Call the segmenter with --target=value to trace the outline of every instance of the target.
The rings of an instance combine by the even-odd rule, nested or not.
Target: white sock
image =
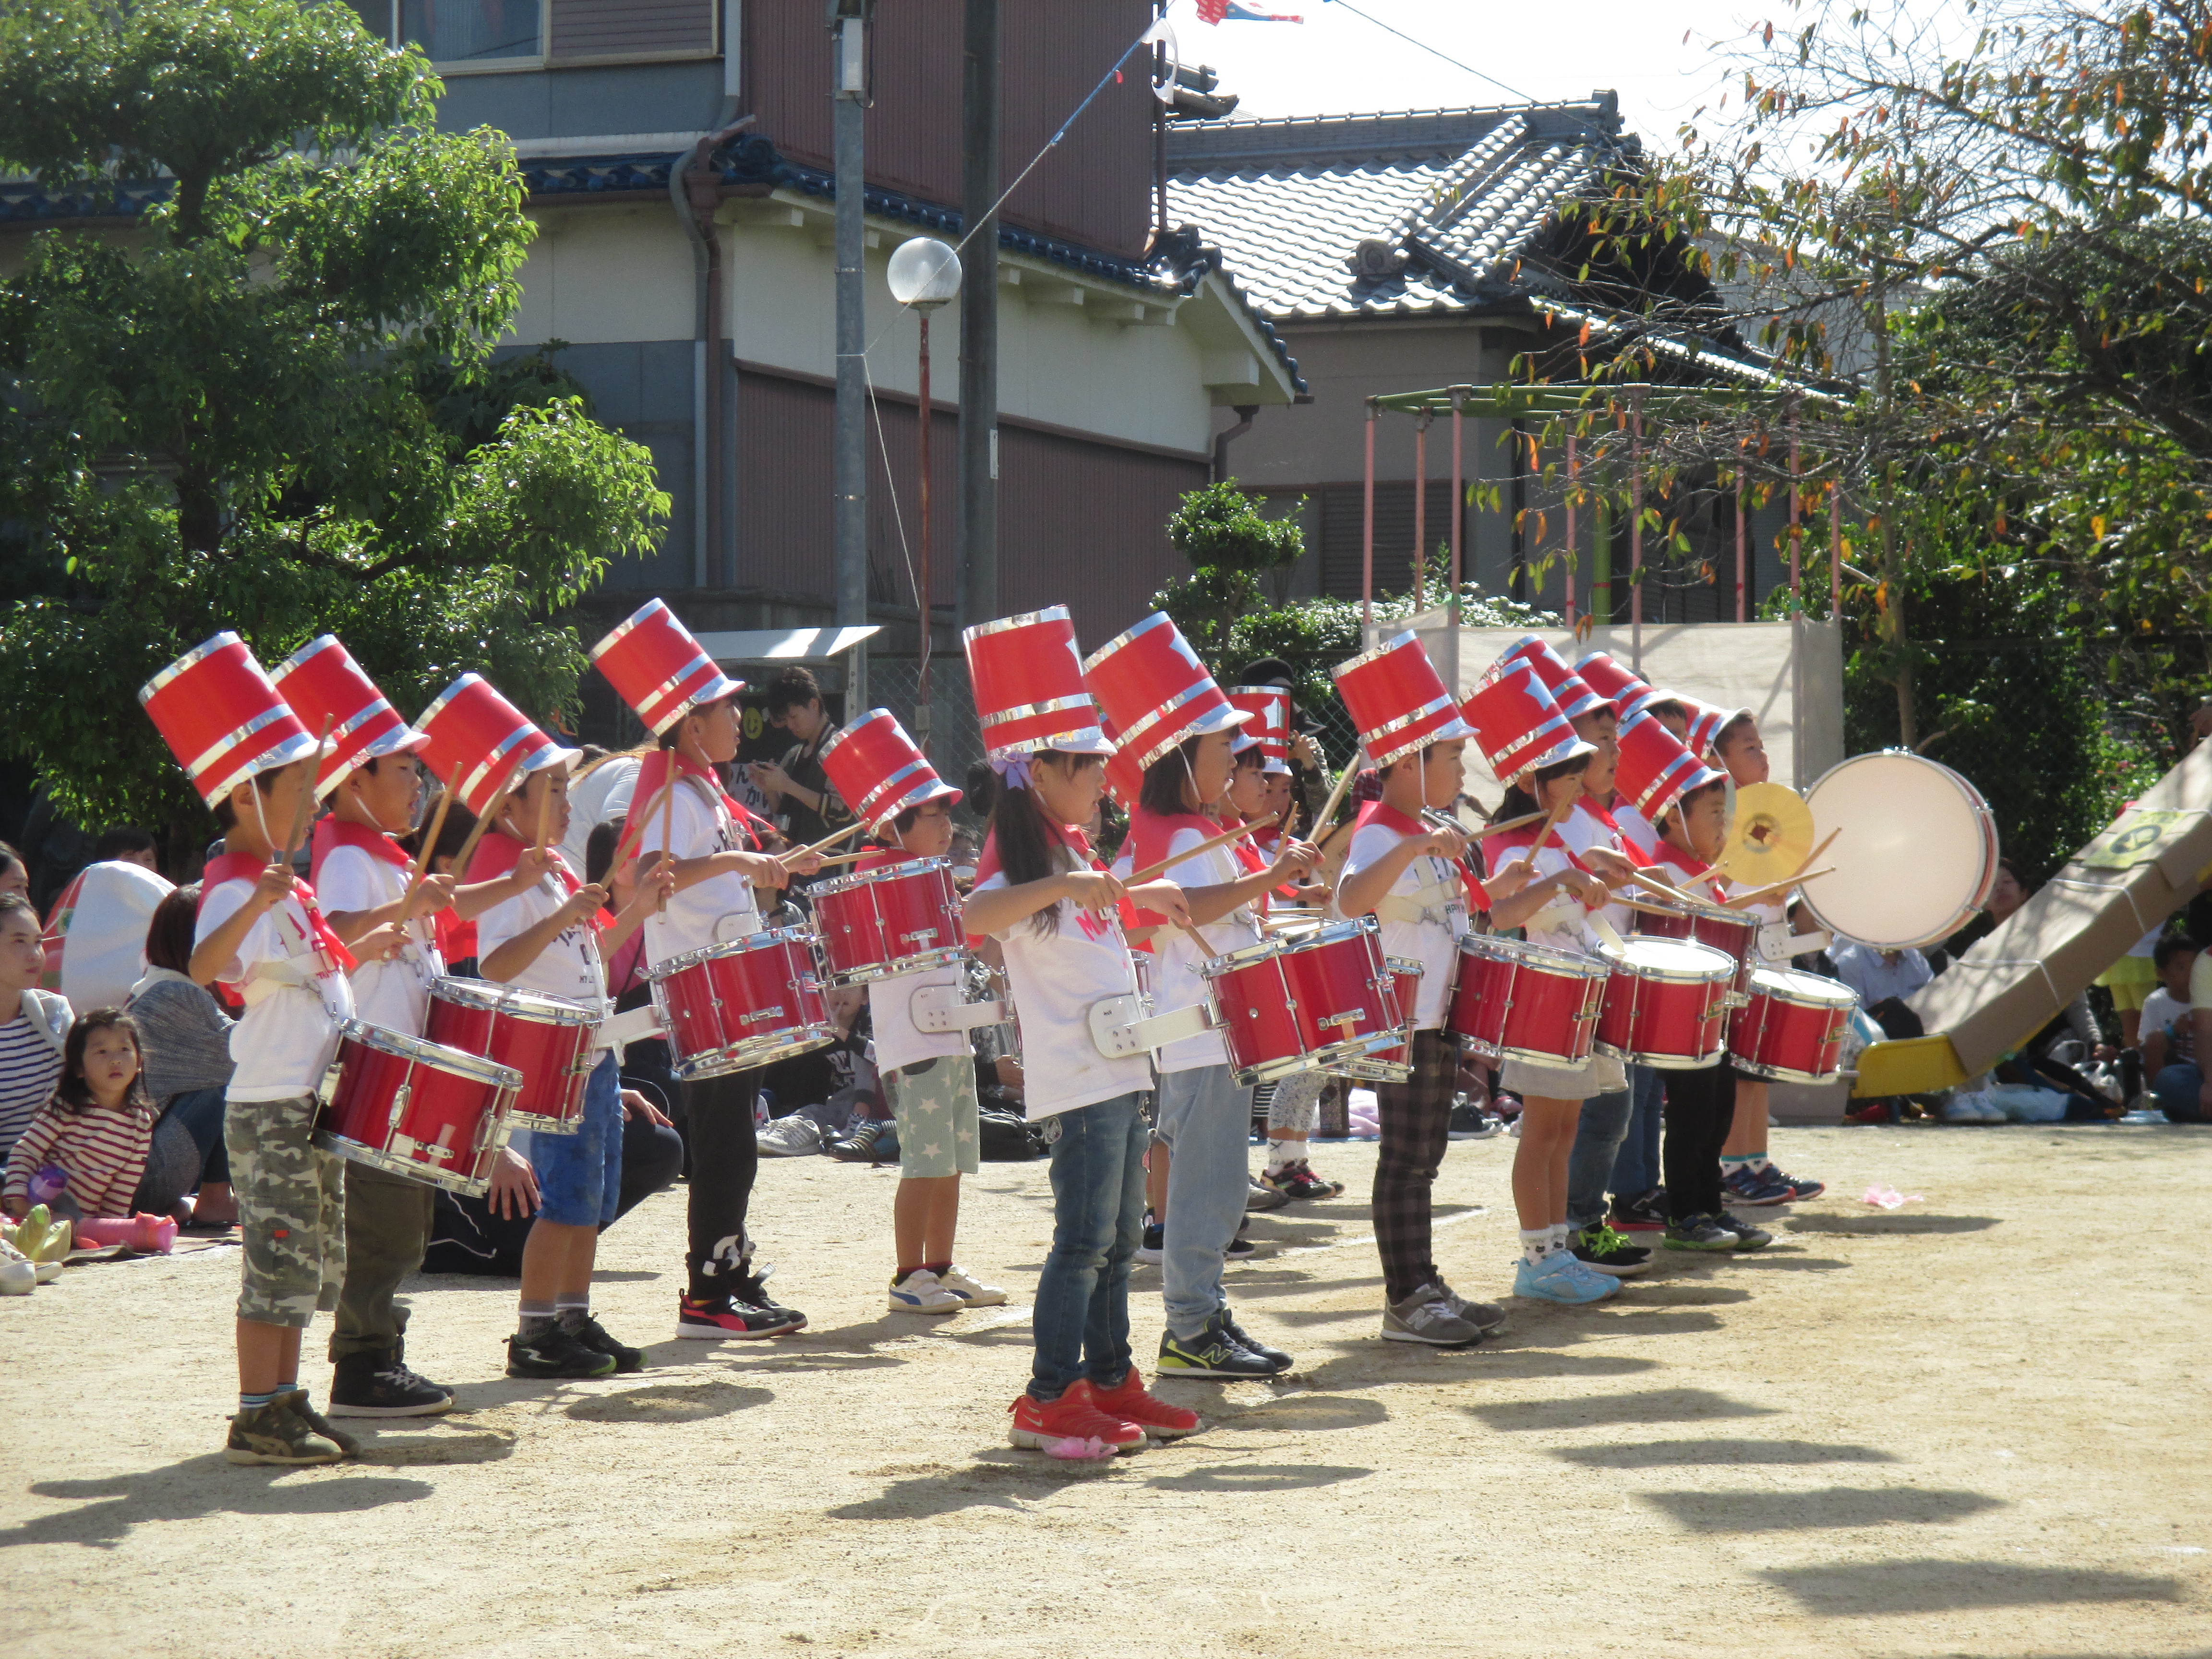
[[[1522,1229],[1519,1235],[1524,1259],[1531,1265],[1540,1265],[1551,1252],[1551,1229],[1546,1228]]]
[[[1552,1249],[1554,1253],[1567,1250],[1570,1230],[1566,1224],[1563,1222],[1553,1225],[1549,1230]]]
[[[1749,1167],[1756,1172],[1762,1172],[1773,1168],[1771,1158],[1765,1153],[1753,1154],[1747,1161]]]
[[[1273,1174],[1291,1167],[1304,1158],[1307,1144],[1304,1139],[1270,1139],[1266,1168],[1267,1173]]]

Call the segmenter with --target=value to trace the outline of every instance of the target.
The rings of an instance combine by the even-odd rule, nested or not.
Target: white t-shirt
[[[2170,1039],[2175,1037],[2178,1030],[2187,1031],[2192,1014],[2192,1006],[2176,998],[2161,984],[2148,994],[2141,1011],[2139,1037],[2146,1038],[2154,1032],[2166,1032]],[[2191,1031],[2189,1047],[2193,1053],[2193,1035]]]
[[[1588,957],[1597,954],[1597,939],[1589,925],[1590,912],[1578,897],[1563,889],[1556,892],[1545,908],[1525,921],[1522,929],[1528,943]],[[1555,834],[1534,857],[1534,880],[1561,873],[1574,865]],[[1617,908],[1609,904],[1605,911]]]
[[[572,784],[568,796],[571,814],[568,830],[558,850],[580,882],[586,878],[587,844],[592,830],[599,825],[627,816],[642,760],[635,756],[615,756],[604,760]]]
[[[1015,1001],[1024,1057],[1026,1113],[1033,1120],[1152,1088],[1152,1067],[1144,1053],[1111,1060],[1100,1052],[1091,1034],[1088,1012],[1098,1001],[1135,993],[1128,949],[1115,912],[1091,913],[1063,898],[1057,905],[1059,932],[1039,934],[1029,916],[998,935]],[[978,884],[977,891],[1005,889],[1011,884],[1001,871]]]
[[[1153,1012],[1164,1013],[1205,1003],[1207,996],[1197,947],[1182,929],[1169,924],[1154,934]],[[1187,890],[1228,884],[1249,873],[1224,846],[1171,865],[1163,876]],[[1157,1067],[1162,1074],[1228,1065],[1224,1040],[1219,1031],[1208,1031],[1167,1044],[1157,1052]],[[1261,933],[1249,906],[1242,906],[1198,929],[1214,957],[1260,943]],[[1210,836],[1194,827],[1182,827],[1171,833],[1166,856],[1174,858],[1203,844]]]
[[[681,890],[672,896],[665,914],[649,914],[644,924],[649,960],[655,967],[674,956],[759,932],[763,926],[751,885],[742,874],[728,872]],[[750,849],[738,828],[718,798],[695,777],[685,776],[675,792],[669,811],[671,850],[678,860],[706,856],[721,851]],[[646,860],[662,849],[660,806],[652,808],[640,839],[640,858]]]
[[[1441,1030],[1447,1012],[1456,963],[1458,938],[1470,929],[1461,872],[1455,866],[1429,853],[1413,857],[1389,889],[1391,896],[1412,899],[1424,890],[1448,885],[1450,892],[1438,920],[1398,921],[1384,917],[1380,921],[1380,938],[1384,956],[1419,962],[1423,967],[1414,1022],[1416,1030]],[[1344,881],[1376,865],[1406,838],[1407,834],[1380,822],[1371,822],[1354,833],[1340,878],[1339,892]]]
[[[1652,857],[1664,843],[1664,838],[1656,827],[1635,807],[1621,798],[1611,810],[1625,839],[1632,844],[1622,848],[1632,862],[1641,867],[1648,867]]]
[[[504,983],[574,1001],[597,1010],[603,1019],[606,1014],[605,975],[596,930],[586,922],[568,926],[529,963]],[[481,914],[477,919],[479,965],[500,946],[554,915],[567,902],[570,894],[550,872],[532,887]]]
[[[248,1006],[229,1036],[229,1047],[235,1066],[225,1097],[236,1102],[287,1100],[314,1093],[337,1051],[339,1024],[356,1014],[350,982],[336,961],[319,949],[304,907],[298,899],[289,896],[257,918],[218,978],[244,994]],[[195,944],[205,939],[248,902],[257,880],[238,878],[222,882],[204,895],[195,928]]]
[[[350,975],[356,1018],[369,1024],[419,1037],[424,1033],[430,983],[445,971],[434,945],[434,922],[427,915],[410,919],[406,928],[409,941],[395,959],[362,960]],[[407,872],[360,848],[339,844],[322,857],[314,884],[319,905],[325,915],[371,911],[404,897]]]
[[[1605,848],[1629,857],[1632,863],[1642,863],[1642,859],[1631,855],[1622,842],[1622,837],[1603,824],[1585,799],[1578,799],[1573,811],[1561,822],[1553,837],[1578,854],[1587,854],[1594,848]],[[1617,896],[1595,914],[1601,915],[1624,937],[1632,929],[1632,914]]]

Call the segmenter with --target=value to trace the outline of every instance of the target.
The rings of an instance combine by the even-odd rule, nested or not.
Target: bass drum
[[[1886,949],[1914,948],[1947,939],[1984,905],[1996,874],[1999,845],[1994,818],[1979,792],[1964,777],[1940,763],[1904,750],[1887,750],[1852,757],[1824,774],[1807,794],[1819,842],[1837,836],[1818,862],[1834,870],[1805,886],[1805,902],[1824,927],[1850,939]]]

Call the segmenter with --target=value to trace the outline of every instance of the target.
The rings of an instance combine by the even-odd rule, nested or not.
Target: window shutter
[[[715,48],[714,0],[551,0],[550,58],[556,61],[585,58],[623,58],[712,54]]]

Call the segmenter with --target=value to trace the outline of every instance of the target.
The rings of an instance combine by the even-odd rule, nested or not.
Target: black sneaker
[[[1487,1111],[1482,1103],[1468,1100],[1457,1103],[1452,1109],[1448,1124],[1448,1139],[1451,1140],[1477,1139],[1493,1137],[1504,1132],[1504,1123]]]
[[[1224,1250],[1224,1261],[1231,1262],[1249,1260],[1258,1254],[1257,1247],[1245,1236],[1243,1229],[1241,1225],[1239,1230]]]
[[[1671,1250],[1717,1252],[1738,1249],[1739,1237],[1727,1219],[1717,1214],[1707,1213],[1688,1217],[1679,1222],[1670,1222],[1664,1235],[1663,1247]]]
[[[645,1368],[645,1355],[641,1350],[622,1344],[611,1337],[595,1318],[586,1316],[581,1322],[570,1329],[570,1334],[585,1347],[597,1353],[613,1357],[617,1374],[635,1373]]]
[[[450,1392],[416,1374],[396,1354],[373,1352],[348,1353],[335,1363],[330,1396],[330,1416],[376,1418],[438,1415],[451,1410],[454,1401]]]
[[[1140,1264],[1158,1265],[1164,1260],[1164,1225],[1153,1221],[1147,1212],[1139,1243],[1133,1260]]]
[[[1641,1273],[1649,1264],[1651,1250],[1630,1243],[1626,1238],[1602,1221],[1569,1235],[1569,1246],[1575,1257],[1595,1270],[1618,1278]]]
[[[805,1315],[776,1301],[764,1288],[766,1281],[775,1270],[770,1264],[759,1269],[739,1273],[732,1279],[731,1293],[733,1298],[777,1320],[784,1321],[783,1332],[802,1329],[807,1322]]]
[[[1279,1374],[1291,1370],[1295,1361],[1291,1354],[1259,1340],[1243,1328],[1230,1310],[1224,1309],[1217,1317],[1216,1323],[1219,1330],[1237,1344],[1273,1365]]]
[[[680,1298],[678,1323],[676,1334],[678,1338],[711,1340],[771,1337],[788,1334],[804,1327],[805,1316],[786,1310],[775,1313],[750,1306],[726,1294],[718,1298],[697,1299],[686,1295]]]
[[[1607,1220],[1617,1231],[1631,1235],[1650,1232],[1663,1232],[1668,1219],[1665,1188],[1656,1188],[1649,1192],[1626,1199],[1616,1197]]]
[[[823,1150],[831,1158],[849,1162],[876,1162],[876,1146],[884,1134],[885,1126],[882,1121],[871,1120],[850,1133],[833,1139],[825,1144]]]
[[[1169,1332],[1163,1333],[1155,1368],[1158,1376],[1206,1377],[1235,1380],[1264,1379],[1276,1375],[1279,1367],[1229,1337],[1218,1316],[1195,1339],[1180,1340]]]
[[[1283,1207],[1291,1201],[1291,1194],[1279,1189],[1265,1176],[1249,1177],[1248,1182],[1246,1210],[1254,1212],[1269,1211]]]
[[[617,1363],[613,1356],[586,1346],[574,1334],[555,1322],[526,1337],[519,1334],[507,1339],[507,1375],[513,1377],[579,1379],[601,1377],[614,1373]]]
[[[1764,1248],[1773,1242],[1773,1234],[1732,1214],[1723,1213],[1717,1218],[1721,1224],[1736,1234],[1739,1241],[1735,1248],[1741,1250],[1752,1250]]]

